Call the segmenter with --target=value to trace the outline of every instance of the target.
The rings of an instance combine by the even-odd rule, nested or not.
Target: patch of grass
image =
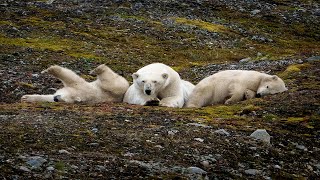
[[[35,87],[33,84],[22,82],[20,82],[19,85],[30,89],[36,89],[36,85]]]
[[[20,20],[22,24],[30,25],[34,27],[40,27],[46,29],[64,29],[66,28],[66,24],[65,23],[61,21],[57,21],[53,22],[46,21],[38,17],[36,17],[30,16],[32,17],[28,17]]]
[[[195,110],[195,112],[202,114],[200,117],[208,120],[209,121],[216,118],[231,119],[244,119],[236,114],[242,110],[242,106],[238,105],[232,105],[228,106],[224,105],[216,105],[214,106],[210,106]]]
[[[199,20],[194,20],[183,18],[174,18],[174,19],[176,22],[177,23],[183,24],[191,26],[195,26],[201,29],[204,29],[211,32],[227,32],[228,30],[229,29],[224,26],[219,24],[210,23],[205,21]]]
[[[59,171],[64,171],[66,169],[66,165],[63,161],[60,161],[56,162],[54,166],[56,170],[57,169]]]
[[[278,116],[270,113],[268,114],[266,114],[262,116],[263,120],[268,121],[273,121],[278,119]]]
[[[301,122],[305,121],[305,118],[303,117],[288,117],[287,120],[287,122],[294,123]]]
[[[97,56],[89,50],[94,48],[93,45],[87,43],[82,41],[76,41],[69,39],[62,39],[58,37],[52,36],[40,36],[32,38],[33,37],[25,38],[9,38],[2,34],[0,34],[0,40],[2,43],[2,45],[13,46],[27,47],[43,51],[47,50],[57,52],[64,52],[68,55],[77,58],[98,59],[102,57]]]
[[[307,64],[294,64],[289,66],[288,66],[285,71],[279,74],[280,77],[285,79],[292,78],[292,76],[296,74],[297,73],[301,72],[301,70],[309,67],[311,65]]]

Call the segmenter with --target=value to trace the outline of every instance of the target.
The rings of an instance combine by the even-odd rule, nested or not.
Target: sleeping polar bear
[[[56,65],[52,66],[45,70],[40,73],[48,73],[54,76],[62,81],[64,87],[56,91],[56,93],[49,95],[41,95],[37,94],[31,95],[26,95],[22,96],[21,101],[24,102],[58,102],[75,103],[79,102],[88,103],[115,102],[122,102],[125,93],[129,86],[129,84],[127,80],[121,76],[112,71],[109,67],[103,64],[94,69],[91,73],[97,75],[97,80],[92,82],[88,82],[69,69]]]
[[[256,71],[240,70],[224,70],[226,71],[221,71],[203,79],[196,85],[187,102],[186,107],[193,107],[197,108],[210,105],[222,103],[229,104],[240,101],[244,99],[250,99],[256,96],[264,96],[264,95],[280,93],[288,90],[285,85],[284,81],[276,75],[270,75],[262,73]]]

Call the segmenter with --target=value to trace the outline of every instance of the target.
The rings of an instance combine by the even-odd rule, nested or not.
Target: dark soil
[[[5,179],[320,179],[320,43],[319,3],[315,1],[259,1],[230,1],[226,0],[212,1],[97,1],[33,1],[15,1],[5,0],[0,3],[0,94],[0,178]],[[106,103],[93,105],[53,103],[20,103],[21,96],[25,94],[50,94],[63,85],[57,79],[39,73],[50,65],[56,64],[72,69],[90,82],[96,78],[88,75],[90,71],[103,62],[130,81],[131,74],[143,66],[153,62],[161,62],[172,66],[184,78],[196,84],[203,78],[220,70],[231,69],[249,69],[275,74],[283,78],[289,88],[288,92],[240,102],[233,105],[217,105],[198,109],[172,108],[153,106],[137,106],[120,103]],[[250,134],[258,129],[266,129],[272,138],[270,144],[251,138]],[[226,134],[215,132],[220,129],[226,130]]]

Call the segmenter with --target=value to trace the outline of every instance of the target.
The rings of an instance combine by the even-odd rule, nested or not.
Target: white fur
[[[97,80],[92,82],[88,82],[69,69],[54,65],[43,71],[40,73],[48,73],[54,76],[62,81],[64,87],[58,90],[52,95],[41,95],[37,94],[31,95],[24,95],[21,99],[22,102],[54,102],[54,98],[55,98],[62,102],[71,103],[81,102],[88,103],[113,102],[122,102],[124,94],[128,88],[129,84],[126,79],[112,71],[110,68],[105,65],[101,65],[96,68],[91,72],[97,75]]]
[[[225,70],[212,75],[200,81],[196,86],[190,96],[186,106],[189,107],[200,107],[214,104],[223,103],[228,104],[246,99],[253,98],[257,92],[257,94],[263,96],[263,95],[279,93],[287,90],[284,83],[282,79],[274,75],[273,76],[255,71],[237,70]]]
[[[140,69],[132,75],[133,79],[133,84],[129,88],[126,93],[124,98],[124,102],[131,104],[145,105],[149,101],[160,100],[160,106],[175,107],[183,107],[194,87],[194,85],[187,81],[181,80],[179,74],[170,67],[164,64],[160,63],[154,63],[146,66]]]

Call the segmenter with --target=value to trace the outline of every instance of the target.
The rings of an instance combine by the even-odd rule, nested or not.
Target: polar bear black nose
[[[145,90],[145,92],[148,96],[149,95],[151,94],[151,90]]]
[[[254,96],[257,98],[261,98],[261,95],[262,94],[258,93]]]

